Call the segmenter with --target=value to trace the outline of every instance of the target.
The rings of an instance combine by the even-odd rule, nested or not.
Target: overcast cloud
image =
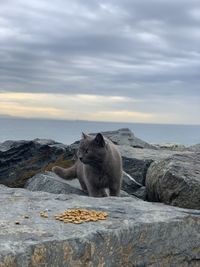
[[[23,105],[19,101],[20,95],[24,101],[24,106],[33,108],[31,110],[27,109],[24,114],[33,114],[34,106],[38,106],[38,98],[33,96],[32,93],[47,94],[41,106],[48,106],[59,111],[59,99],[62,95],[66,101],[66,106],[70,100],[70,108],[64,110],[64,102],[60,107],[63,111],[61,118],[94,119],[107,119],[106,114],[110,114],[110,120],[141,121],[170,123],[195,123],[200,124],[200,30],[200,0],[111,0],[107,1],[83,0],[57,0],[52,1],[42,0],[0,0],[0,114],[18,115],[23,116],[23,113],[10,113],[8,106],[17,106]],[[76,95],[88,95],[87,102],[84,98],[81,107],[86,115],[76,113],[74,116],[68,115],[74,112],[77,107]],[[18,98],[5,100],[8,94],[16,96],[15,92],[19,92]],[[27,101],[28,95],[24,99],[22,93],[29,93],[32,98],[32,104]],[[47,110],[43,117],[50,117],[51,113]],[[121,112],[124,116],[111,117],[113,111],[113,116]],[[57,93],[58,95],[53,102],[51,97]],[[98,101],[91,97],[101,95]],[[86,110],[89,103],[94,107]],[[101,117],[98,112],[103,112]],[[88,114],[93,113],[92,118]],[[133,115],[128,117],[129,112]],[[105,97],[110,100],[106,102]]]

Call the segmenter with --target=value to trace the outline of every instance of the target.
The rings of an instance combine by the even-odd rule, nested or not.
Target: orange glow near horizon
[[[72,120],[85,120],[102,121],[125,122],[161,123],[177,123],[180,119],[177,115],[170,116],[167,114],[160,114],[148,112],[142,112],[135,110],[133,110],[134,104],[140,102],[139,100],[134,100],[130,98],[118,96],[104,96],[98,95],[76,94],[67,95],[63,94],[55,94],[51,93],[47,94],[43,93],[20,93],[7,92],[3,93],[0,93],[0,115],[7,115],[16,117],[31,118],[61,119]],[[128,110],[127,105],[128,103],[132,110]]]

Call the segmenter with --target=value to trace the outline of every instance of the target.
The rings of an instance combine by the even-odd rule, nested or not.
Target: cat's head
[[[82,139],[80,142],[79,150],[78,151],[78,155],[79,159],[82,163],[87,164],[92,166],[96,166],[100,164],[104,160],[106,152],[106,143],[104,138],[102,134],[100,133],[98,133],[95,137],[87,135],[83,133],[82,135]]]

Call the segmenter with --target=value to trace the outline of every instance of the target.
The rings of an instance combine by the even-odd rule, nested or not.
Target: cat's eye
[[[88,149],[85,149],[85,153],[87,154],[88,153]]]

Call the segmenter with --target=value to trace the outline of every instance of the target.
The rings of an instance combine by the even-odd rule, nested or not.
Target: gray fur
[[[99,133],[94,137],[84,134],[83,133],[78,152],[78,159],[75,164],[71,167],[67,169],[62,168],[57,166],[52,169],[56,174],[63,178],[68,180],[78,178],[81,186],[83,190],[93,197],[102,197],[107,196],[105,189],[108,188],[111,196],[119,196],[121,186],[122,178],[122,161],[120,153],[115,145],[109,140]]]

